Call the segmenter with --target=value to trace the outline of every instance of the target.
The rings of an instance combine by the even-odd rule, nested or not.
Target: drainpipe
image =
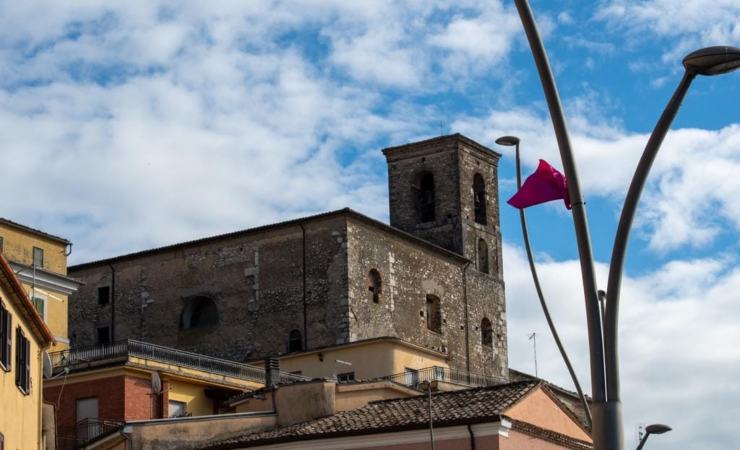
[[[462,271],[463,279],[463,298],[464,302],[465,322],[465,342],[466,364],[466,368],[468,379],[468,383],[470,376],[470,357],[469,326],[469,312],[467,292],[467,270],[471,263],[472,262],[468,260],[463,267]]]
[[[475,437],[470,423],[469,425],[468,423],[467,427],[470,437],[470,450],[476,450]]]
[[[111,284],[110,293],[111,311],[110,332],[111,334],[110,339],[111,343],[115,343],[115,270],[112,264],[108,263],[111,273]]]
[[[299,225],[302,231],[302,294],[303,316],[303,351],[308,350],[307,318],[307,303],[306,280],[306,230],[303,224],[301,222]]]

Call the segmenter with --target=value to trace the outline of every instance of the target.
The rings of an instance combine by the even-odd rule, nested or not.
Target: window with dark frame
[[[431,222],[435,220],[436,216],[436,207],[434,177],[432,173],[428,172],[422,172],[418,179],[418,183],[415,187],[416,191],[416,204],[417,214],[420,222]]]
[[[382,292],[382,280],[379,272],[375,269],[370,269],[368,276],[369,286],[369,290],[372,294],[372,299],[374,303],[379,303],[380,296]]]
[[[33,247],[33,265],[34,267],[43,268],[44,264],[44,250],[40,248],[36,247]]]
[[[441,310],[440,299],[433,295],[426,295],[426,309],[425,311],[427,328],[432,331],[439,333],[441,333],[441,326],[442,322],[441,317]]]
[[[30,341],[28,340],[20,327],[16,328],[16,375],[15,380],[18,387],[24,394],[28,395],[30,392]]]
[[[493,347],[493,336],[492,323],[488,318],[484,317],[481,322],[481,342],[483,346],[489,347]]]
[[[289,337],[288,348],[288,352],[298,352],[303,350],[302,334],[299,330],[295,329],[290,332]]]
[[[475,222],[483,225],[487,224],[486,190],[485,186],[485,182],[480,174],[476,173],[474,176],[473,188],[474,200],[474,210]]]
[[[353,372],[344,372],[346,373],[341,373],[337,375],[337,381],[341,382],[345,382],[354,381],[355,379],[355,373]]]
[[[4,371],[10,371],[11,367],[12,337],[12,317],[8,310],[5,307],[4,303],[0,302],[0,365]]]
[[[107,325],[103,327],[98,327],[97,330],[97,344],[102,346],[103,345],[109,345],[110,343],[110,329]]]
[[[97,299],[98,305],[105,305],[109,304],[110,300],[110,286],[100,286],[102,287],[98,287],[97,295]]]
[[[489,274],[489,266],[488,245],[484,239],[480,238],[478,241],[477,249],[478,251],[478,270],[482,273]]]

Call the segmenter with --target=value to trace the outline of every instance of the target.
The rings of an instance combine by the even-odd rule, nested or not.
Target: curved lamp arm
[[[589,429],[592,425],[592,418],[590,408],[564,347],[560,339],[550,314],[539,281],[529,239],[524,208],[519,210],[524,243],[534,284],[539,300],[541,306],[549,328],[573,382],[585,411]],[[519,148],[518,140],[515,145],[517,184],[517,188],[521,189],[522,185],[521,176]]]
[[[676,115],[691,84],[696,75],[694,71],[687,70],[657,123],[645,147],[628,190],[615,237],[611,258],[608,281],[604,325],[605,368],[606,372],[608,399],[618,401],[620,397],[619,369],[618,364],[618,318],[620,291],[625,257],[631,228],[639,200],[651,168],[657,154],[671,124]]]

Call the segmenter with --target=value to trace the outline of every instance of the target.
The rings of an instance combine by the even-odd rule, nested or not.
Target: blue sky
[[[72,264],[347,206],[387,221],[387,179],[380,148],[458,131],[490,147],[498,135],[520,135],[526,172],[532,171],[539,157],[561,167],[539,81],[513,3],[496,1],[294,1],[234,2],[70,2],[0,2],[0,150],[6,162],[0,169],[0,183],[5,193],[0,215],[67,237],[75,243]],[[640,208],[628,258],[620,328],[627,441],[634,440],[638,423],[665,422],[675,431],[650,441],[651,448],[727,448],[740,437],[729,417],[740,416],[740,335],[738,241],[740,226],[740,73],[696,80],[657,160]],[[681,76],[681,58],[694,49],[721,44],[740,46],[740,4],[735,0],[608,0],[596,1],[532,1],[556,75],[568,119],[588,207],[598,271],[602,286],[622,197],[648,135]],[[558,202],[527,212],[545,291],[582,380],[588,386],[583,304],[570,217]],[[533,371],[528,333],[538,331],[540,374],[568,387],[570,383],[537,306],[522,251],[516,211],[502,206],[511,367]],[[501,203],[513,194],[514,174],[510,150],[498,148],[504,155],[500,165]]]

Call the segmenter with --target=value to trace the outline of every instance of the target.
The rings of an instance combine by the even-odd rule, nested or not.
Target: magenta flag
[[[507,203],[516,208],[521,209],[554,200],[563,199],[566,208],[570,209],[571,205],[568,193],[567,181],[564,175],[545,161],[540,159],[539,164],[535,172],[526,179],[521,188],[516,194],[509,199]]]

